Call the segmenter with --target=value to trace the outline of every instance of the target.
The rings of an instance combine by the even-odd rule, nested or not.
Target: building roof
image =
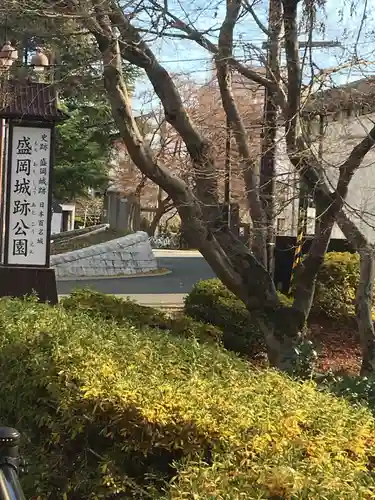
[[[60,121],[67,117],[66,113],[59,109],[56,88],[51,84],[39,83],[26,80],[22,81],[3,81],[0,85],[0,118],[15,118],[27,120]]]
[[[340,111],[346,110],[350,110],[354,108],[364,114],[374,111],[375,105],[375,75],[359,80],[343,85],[314,93],[307,101],[302,114],[333,114]]]

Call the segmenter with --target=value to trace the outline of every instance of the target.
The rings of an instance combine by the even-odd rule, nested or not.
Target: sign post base
[[[0,297],[10,297],[21,298],[29,294],[33,291],[38,297],[41,302],[47,302],[53,305],[58,303],[57,287],[55,273],[54,269],[48,268],[18,267],[12,266],[0,265]]]

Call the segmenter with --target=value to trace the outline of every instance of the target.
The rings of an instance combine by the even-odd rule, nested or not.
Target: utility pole
[[[267,268],[272,277],[274,277],[276,236],[275,227],[275,192],[276,164],[276,136],[278,128],[277,117],[278,110],[272,93],[265,87],[262,144],[262,153],[260,171],[260,188],[261,198],[266,218],[267,256]],[[281,0],[269,0],[268,31],[268,40],[262,44],[262,48],[267,50],[266,78],[277,82],[281,79],[279,67],[280,49],[285,46],[281,39],[283,25]],[[308,200],[301,182],[299,182],[299,207],[298,220],[303,222],[303,229],[298,222],[297,233],[305,232],[307,207]],[[341,47],[340,43],[336,41],[318,41],[316,42],[299,42],[299,48],[313,47],[318,48],[326,48]]]

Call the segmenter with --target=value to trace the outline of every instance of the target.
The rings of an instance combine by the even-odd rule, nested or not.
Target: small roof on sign
[[[59,108],[56,89],[54,85],[27,81],[4,81],[0,87],[0,118],[11,118],[23,120],[33,120],[57,122],[65,119],[69,116]]]

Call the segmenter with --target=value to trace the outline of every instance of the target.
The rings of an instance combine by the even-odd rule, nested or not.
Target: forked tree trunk
[[[171,199],[169,196],[164,199],[165,200],[161,200],[158,207],[155,212],[154,216],[150,224],[148,231],[148,233],[150,237],[154,236],[158,225],[162,217],[171,210],[172,210],[173,206],[172,201],[171,203]]]
[[[325,249],[323,248],[336,215],[342,208],[342,201],[345,197],[347,185],[357,165],[350,157],[341,170],[337,197],[327,196],[327,223],[325,237],[315,244],[317,259],[309,261],[308,272],[309,279],[304,284],[305,292],[292,308],[281,307],[272,279],[265,268],[227,228],[218,228],[214,221],[219,214],[215,162],[208,143],[201,137],[187,115],[177,91],[167,72],[156,60],[151,51],[120,11],[115,9],[110,19],[121,32],[121,50],[124,57],[145,70],[163,104],[166,118],[182,137],[194,162],[194,173],[198,188],[196,197],[186,183],[171,174],[165,166],[157,162],[142,137],[132,114],[127,90],[122,77],[119,46],[105,15],[98,15],[99,29],[92,30],[103,56],[105,86],[115,120],[130,156],[141,172],[161,187],[173,200],[184,224],[188,240],[199,249],[216,274],[230,290],[243,300],[251,313],[260,315],[259,322],[266,341],[270,363],[283,370],[292,371],[294,363],[294,348],[298,346],[310,306],[315,276]],[[352,153],[356,158],[360,152],[364,156],[373,143],[371,135]],[[296,160],[295,139],[289,132],[287,142],[292,160]],[[292,128],[296,128],[294,114],[288,117]],[[294,58],[294,46],[289,50]],[[298,158],[297,167],[301,166]]]
[[[111,104],[114,117],[127,147],[130,156],[144,174],[159,184],[174,202],[186,229],[186,235],[189,243],[199,249],[216,274],[228,288],[244,301],[252,315],[257,314],[260,326],[265,338],[270,364],[282,370],[292,371],[294,347],[299,343],[301,330],[305,320],[299,311],[281,306],[272,279],[264,267],[225,226],[220,230],[210,230],[210,221],[206,221],[199,209],[199,204],[192,194],[189,187],[179,179],[171,175],[162,165],[157,165],[151,155],[151,151],[145,147],[131,113],[125,85],[115,60],[116,47],[111,46],[106,39],[100,39],[101,47],[104,54],[105,70],[104,68],[106,90]]]
[[[362,358],[361,375],[368,375],[375,372],[375,339],[374,324],[372,318],[373,292],[374,274],[374,251],[371,247],[359,250],[360,256],[360,279],[357,291],[356,304],[356,313],[359,333],[362,351]]]
[[[258,323],[265,340],[267,347],[267,354],[270,365],[288,373],[293,373],[295,369],[296,353],[295,349],[299,347],[304,340],[303,335],[304,326],[307,318],[299,311],[293,307],[281,306],[276,309],[265,309],[262,316],[259,318]]]

